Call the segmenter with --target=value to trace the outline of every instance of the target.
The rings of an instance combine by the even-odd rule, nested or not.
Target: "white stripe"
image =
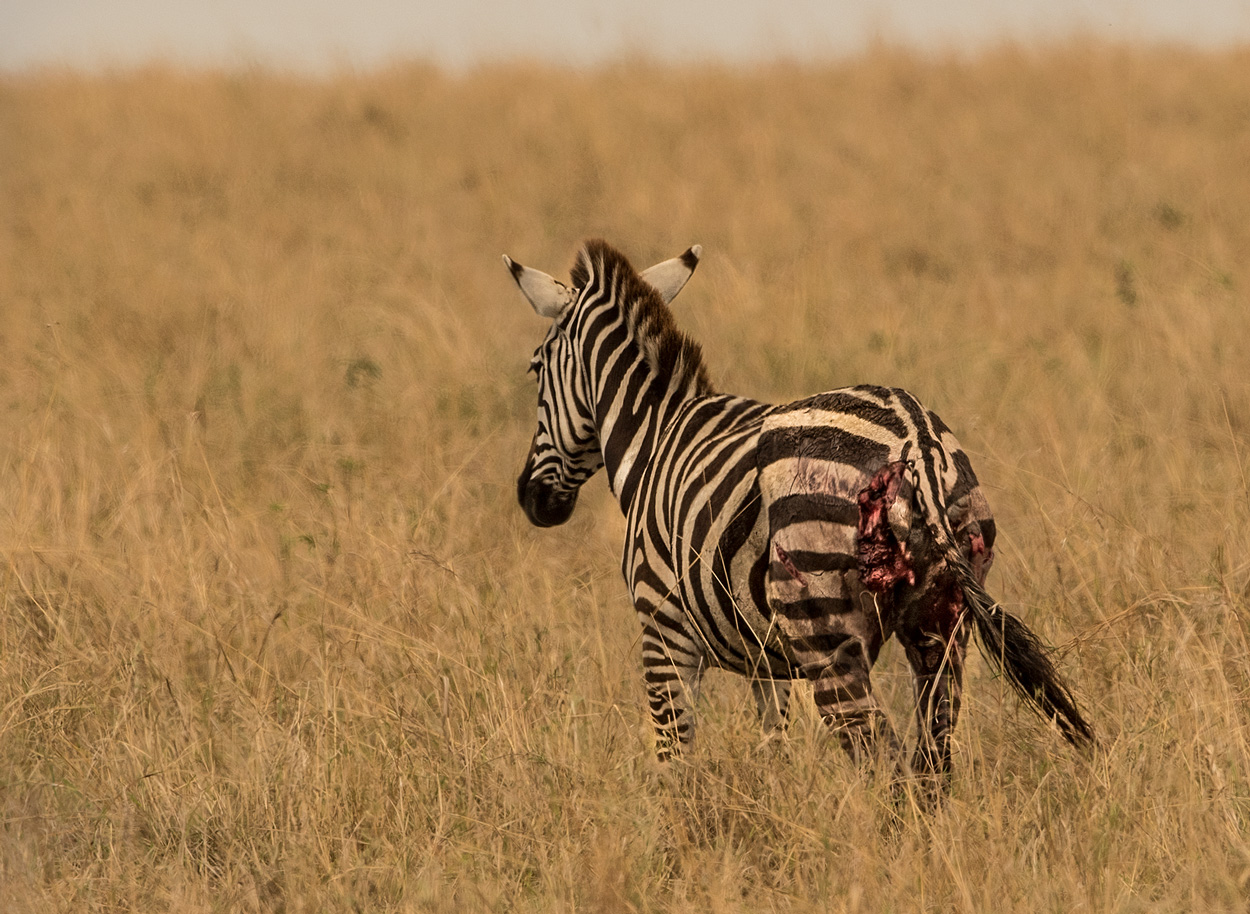
[[[761,474],[761,488],[772,502],[787,494],[827,494],[843,497],[854,504],[859,494],[868,484],[871,479],[858,467],[837,461],[803,456],[778,460],[765,467]]]
[[[801,409],[770,416],[765,421],[765,429],[819,427],[832,427],[887,446],[894,452],[903,439],[887,428],[851,413],[813,409]]]

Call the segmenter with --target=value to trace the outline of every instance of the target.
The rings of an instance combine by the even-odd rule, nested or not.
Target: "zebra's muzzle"
[[[568,520],[576,506],[577,491],[563,492],[540,480],[532,479],[528,462],[517,481],[518,500],[529,521],[534,525],[540,527],[549,527],[562,524]]]

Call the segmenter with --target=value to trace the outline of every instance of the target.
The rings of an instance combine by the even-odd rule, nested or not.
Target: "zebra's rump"
[[[862,500],[883,468],[903,465],[916,445],[897,409],[887,403],[894,393],[876,387],[833,391],[778,408],[763,421],[756,456],[764,507],[767,512],[773,547],[771,581],[780,586],[799,587],[808,577],[841,576],[859,569],[859,543],[863,527]],[[900,505],[891,518],[897,528],[910,527],[910,517],[899,513],[910,504],[910,491],[899,492],[896,485],[889,502]]]
[[[769,526],[766,598],[771,614],[776,615],[801,666],[822,663],[851,635],[859,637],[872,660],[883,641],[889,638],[898,621],[897,585],[905,585],[906,603],[915,603],[925,584],[916,578],[940,567],[948,542],[968,543],[965,553],[975,561],[981,542],[978,520],[990,516],[971,468],[947,426],[906,391],[876,387],[859,387],[832,391],[777,408],[763,421],[756,451],[762,502]]]
[[[886,466],[901,463],[915,469],[906,481],[911,487],[891,494],[891,526],[898,528],[909,520],[901,513],[913,505],[924,524],[938,532],[984,534],[993,539],[992,517],[968,458],[946,424],[905,390],[871,386],[861,386],[831,391],[773,409],[763,421],[756,450],[763,500],[775,530],[819,521],[824,524],[819,540],[836,553],[855,556],[861,519],[861,497]]]

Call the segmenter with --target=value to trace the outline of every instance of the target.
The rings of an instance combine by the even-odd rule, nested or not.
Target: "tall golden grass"
[[[29,73],[0,79],[0,908],[6,911],[1244,911],[1250,894],[1250,55],[1080,45],[936,59],[880,50],[841,65],[667,68],[633,62],[582,74],[510,65],[454,78],[417,66],[316,81],[263,72]],[[514,502],[514,479],[532,431],[535,393],[524,367],[544,328],[513,288],[498,255],[560,273],[585,235],[606,236],[644,266],[701,241],[706,259],[675,305],[679,322],[702,342],[720,388],[777,401],[860,381],[908,386],[956,428],[990,494],[1003,532],[990,588],[1056,647],[1103,740],[1093,759],[1074,756],[973,659],[950,800],[935,816],[892,807],[888,790],[843,760],[803,695],[786,737],[762,743],[746,685],[731,676],[709,676],[696,751],[665,769],[653,762],[637,654],[637,626],[617,569],[623,521],[599,479],[565,529],[531,530]],[[874,678],[898,725],[908,725],[910,682],[901,653],[887,647]]]

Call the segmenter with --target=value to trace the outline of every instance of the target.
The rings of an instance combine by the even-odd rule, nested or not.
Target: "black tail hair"
[[[1047,650],[1032,631],[1019,619],[1002,608],[976,580],[966,561],[957,554],[951,556],[967,608],[975,623],[975,628],[983,655],[1008,678],[1015,690],[1042,717],[1055,722],[1068,742],[1079,749],[1094,744],[1094,730],[1084,719],[1069,688],[1058,672]]]

